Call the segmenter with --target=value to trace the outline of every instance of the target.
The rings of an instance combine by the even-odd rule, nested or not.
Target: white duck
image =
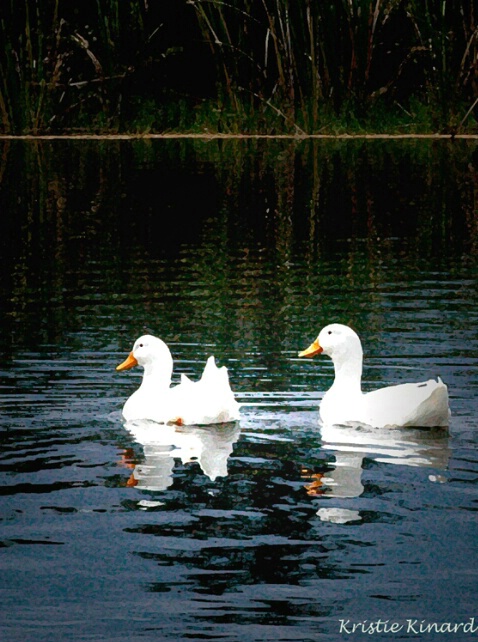
[[[421,383],[407,383],[383,388],[367,393],[362,393],[361,384],[363,352],[359,337],[350,327],[340,324],[331,324],[322,329],[316,340],[305,350],[299,353],[299,357],[311,357],[322,352],[332,359],[335,371],[335,379],[333,385],[325,394],[320,405],[320,419],[325,424],[341,424],[360,423],[379,428],[388,427],[405,427],[409,426],[422,427],[448,426],[450,414],[447,387],[438,377],[438,382],[432,379]]]
[[[173,368],[173,361],[170,350],[162,340],[151,335],[145,335],[136,340],[132,351],[124,362],[117,366],[116,370],[121,371],[140,365],[145,369],[141,385],[126,402],[123,408],[123,416],[126,421],[141,419],[148,419],[161,423],[175,423],[179,425],[203,425],[229,422],[239,419],[239,406],[229,385],[228,373],[225,367],[217,368],[213,355],[209,357],[200,380],[194,383],[185,375],[181,375],[181,383],[171,388],[171,379]]]

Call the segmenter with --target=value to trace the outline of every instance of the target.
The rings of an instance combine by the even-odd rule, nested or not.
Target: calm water
[[[313,642],[371,638],[364,632],[347,633],[354,622],[387,620],[401,630],[373,634],[373,640],[459,640],[457,634],[416,633],[419,623],[466,623],[477,614],[476,524],[478,339],[477,274],[478,236],[476,147],[470,144],[369,142],[365,144],[173,142],[11,144],[0,149],[0,251],[1,516],[2,642],[87,640],[251,642],[269,640]],[[441,376],[449,387],[453,415],[449,430],[319,430],[317,404],[334,377],[329,359],[299,360],[297,356],[331,320],[353,324],[365,348],[364,388]],[[115,368],[145,329],[163,338],[172,349],[176,370],[197,378],[209,353],[229,368],[231,384],[243,406],[241,422],[220,427],[168,429],[144,436],[149,426],[130,429],[121,422],[121,406],[140,381],[141,372],[116,373]]]

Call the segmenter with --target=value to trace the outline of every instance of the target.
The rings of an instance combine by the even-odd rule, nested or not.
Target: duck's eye
[[[329,330],[328,333],[330,336],[332,333],[332,331]]]
[[[141,349],[143,347],[143,343],[140,343],[139,346]]]

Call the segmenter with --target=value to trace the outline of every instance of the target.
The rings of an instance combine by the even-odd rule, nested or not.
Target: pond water
[[[477,268],[478,246],[478,153],[475,143],[416,142],[148,141],[112,143],[55,141],[39,143],[9,142],[0,149],[0,247],[1,521],[2,642],[89,640],[252,642],[266,640],[314,642],[369,638],[373,622],[376,640],[469,639],[478,628],[476,567],[478,324]],[[319,428],[317,404],[334,379],[331,361],[325,356],[306,361],[296,356],[332,320],[352,325],[362,338],[365,355],[363,389],[441,376],[449,388],[452,416],[449,429],[360,430]],[[181,372],[198,379],[209,354],[229,369],[230,382],[242,406],[240,422],[218,426],[157,429],[153,439],[122,424],[121,405],[140,383],[141,371],[115,372],[136,338],[147,330],[169,344],[175,360],[175,383]],[[435,631],[444,623],[460,624],[462,634]]]

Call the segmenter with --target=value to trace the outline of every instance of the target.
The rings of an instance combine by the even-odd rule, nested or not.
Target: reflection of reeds
[[[275,360],[282,346],[299,345],[301,332],[332,316],[348,322],[369,319],[372,330],[378,327],[383,313],[382,284],[414,279],[422,269],[457,271],[476,262],[478,230],[475,216],[478,181],[470,160],[472,148],[465,143],[404,142],[215,140],[205,143],[197,140],[108,143],[10,143],[0,160],[2,210],[11,213],[0,220],[0,248],[7,269],[2,279],[4,310],[17,331],[29,342],[43,332],[45,341],[65,326],[81,328],[86,313],[91,327],[105,328],[104,309],[121,296],[108,311],[111,327],[125,328],[125,312],[139,328],[146,318],[161,325],[165,333],[205,345],[259,346]],[[193,239],[175,221],[178,215],[189,221],[193,212],[197,234]],[[165,216],[180,232],[177,237],[165,235]],[[440,310],[449,302],[435,301]]]

